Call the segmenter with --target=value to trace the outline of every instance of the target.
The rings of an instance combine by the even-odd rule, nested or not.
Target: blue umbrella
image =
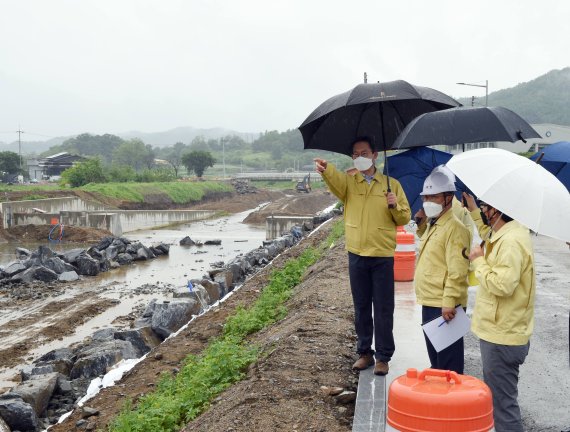
[[[425,179],[436,166],[446,163],[452,156],[452,154],[426,147],[416,147],[401,153],[388,157],[390,176],[397,179],[403,188],[412,210],[412,216],[422,207],[422,201],[419,194],[422,190]],[[457,196],[460,197],[461,191],[467,190],[463,183],[457,179],[456,184],[458,191]]]
[[[531,159],[536,161],[543,154],[545,155],[540,159],[539,163],[546,169],[558,178],[560,182],[564,184],[570,192],[570,142],[562,141],[549,145],[544,149],[531,156]]]

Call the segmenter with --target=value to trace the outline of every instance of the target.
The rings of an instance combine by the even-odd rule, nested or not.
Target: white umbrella
[[[453,156],[446,165],[477,197],[540,234],[570,242],[570,194],[564,185],[553,175],[541,166],[527,158],[508,151],[494,148],[486,148],[466,152]]]

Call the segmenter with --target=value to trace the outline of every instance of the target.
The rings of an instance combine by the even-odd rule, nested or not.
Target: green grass
[[[317,248],[307,248],[298,258],[289,260],[282,269],[273,272],[268,283],[254,304],[247,308],[241,307],[227,319],[222,335],[209,344],[199,356],[187,356],[179,373],[175,376],[165,373],[161,378],[156,390],[141,397],[135,407],[131,400],[127,401],[121,412],[109,427],[109,432],[146,432],[177,431],[208,408],[212,400],[233,383],[243,379],[248,366],[259,358],[261,351],[259,347],[248,342],[247,336],[259,331],[286,316],[287,310],[285,304],[308,267],[316,262],[330,246],[343,235],[344,227],[340,220],[334,226],[326,240]]]
[[[90,192],[96,192],[106,196],[126,201],[137,202],[143,202],[145,195],[156,194],[165,194],[174,202],[178,204],[184,204],[202,199],[207,192],[219,192],[234,191],[230,184],[218,182],[205,181],[203,182],[175,182],[153,183],[109,183],[91,184],[80,187],[79,189]]]
[[[62,188],[57,184],[47,184],[37,185],[39,184],[31,185],[22,185],[16,184],[12,185],[2,184],[0,182],[0,192],[10,192],[27,191],[31,192],[46,191],[61,190]]]

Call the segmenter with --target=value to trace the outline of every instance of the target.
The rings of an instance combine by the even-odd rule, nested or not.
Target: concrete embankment
[[[82,226],[107,230],[117,237],[127,232],[179,223],[196,221],[214,216],[217,211],[209,210],[109,210],[98,204],[88,202],[76,197],[62,197],[28,201],[16,201],[0,203],[0,211],[2,215],[3,226],[7,228],[17,225],[25,225],[29,224],[44,225],[59,223],[67,225]]]

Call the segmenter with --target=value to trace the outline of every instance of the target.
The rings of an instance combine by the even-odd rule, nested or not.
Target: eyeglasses
[[[353,158],[362,157],[363,157],[371,159],[373,154],[369,151],[364,151],[359,153],[357,152],[353,152],[352,155]]]
[[[423,202],[430,201],[436,201],[445,196],[444,195],[443,193],[438,193],[440,194],[428,195],[422,195],[421,198]]]

